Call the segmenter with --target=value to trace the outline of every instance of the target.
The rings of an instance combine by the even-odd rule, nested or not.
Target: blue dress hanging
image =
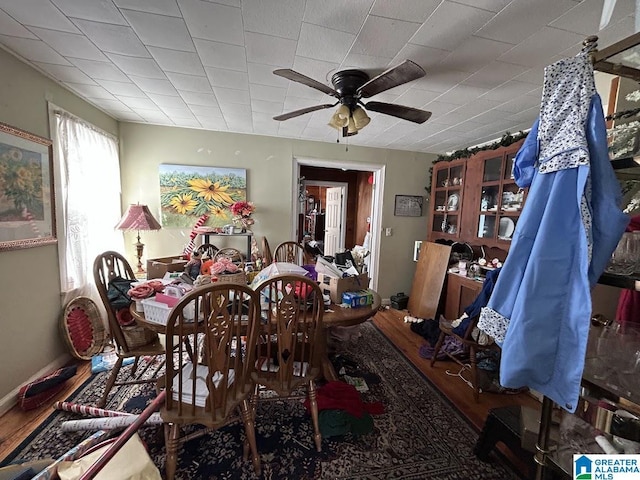
[[[621,192],[609,160],[601,101],[595,89],[592,65],[584,54],[552,64],[546,68],[540,116],[516,157],[514,172],[519,187],[530,187],[526,203],[515,230],[509,253],[487,306],[482,310],[478,326],[502,345],[500,385],[513,388],[527,386],[547,396],[572,413],[577,406],[591,315],[591,289],[602,273],[628,222],[628,218],[620,209]]]

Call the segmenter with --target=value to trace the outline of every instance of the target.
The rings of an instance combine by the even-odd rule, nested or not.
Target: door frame
[[[292,232],[296,233],[300,209],[299,197],[300,193],[300,166],[303,165],[325,168],[373,172],[373,188],[370,229],[371,239],[371,257],[369,275],[371,288],[377,291],[379,269],[382,227],[382,201],[384,197],[385,165],[313,158],[305,157],[294,157],[292,180],[292,202],[294,215],[292,215]]]
[[[345,244],[346,232],[346,218],[347,200],[349,192],[348,189],[348,183],[346,182],[323,181],[319,180],[305,180],[305,185],[320,186],[333,188],[334,187],[338,187],[342,188],[341,213],[341,229],[339,242],[340,248],[344,248]]]

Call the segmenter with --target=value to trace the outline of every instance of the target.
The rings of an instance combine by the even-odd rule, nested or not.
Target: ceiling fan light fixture
[[[348,125],[349,118],[351,114],[350,109],[347,105],[341,104],[336,111],[336,115],[342,120],[344,121],[344,126]]]
[[[366,113],[365,110],[360,107],[356,107],[352,113],[352,117],[356,130],[360,130],[366,126],[370,123],[370,119]]]
[[[330,126],[338,130],[341,130],[348,125],[348,118],[344,119],[339,116],[337,112],[332,115],[332,116],[328,124]]]
[[[349,117],[348,122],[347,130],[348,134],[357,134],[358,130],[359,130],[356,126],[353,117]]]

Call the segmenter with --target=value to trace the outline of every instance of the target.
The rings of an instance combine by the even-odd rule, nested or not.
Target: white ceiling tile
[[[151,54],[158,64],[164,71],[177,72],[185,74],[198,75],[202,76],[205,72],[199,57],[197,53],[194,53],[149,46],[148,49]]]
[[[493,17],[494,13],[448,1],[443,1],[428,19],[423,23],[415,34],[410,40],[410,43],[451,51],[466,40],[475,32],[483,26]]]
[[[461,108],[468,116],[468,118],[472,118],[475,116],[497,107],[501,102],[497,100],[493,100],[485,98],[485,95],[479,98],[465,104]],[[470,130],[470,128],[466,128],[466,130]]]
[[[403,0],[401,3],[396,0],[376,0],[370,13],[377,16],[393,19],[397,19],[412,22],[417,22],[421,23],[427,20],[441,1],[442,0]]]
[[[419,88],[433,91],[444,92],[450,89],[454,86],[462,82],[472,74],[468,72],[458,71],[449,69],[442,66],[429,69],[426,73],[426,76],[414,81],[412,84],[412,88]]]
[[[366,71],[371,77],[375,76],[386,70],[388,66],[392,63],[392,58],[348,53],[339,69],[352,69],[354,68]]]
[[[143,43],[148,46],[160,47],[183,51],[194,52],[195,50],[190,34],[183,19],[169,16],[147,13],[130,10],[123,10],[123,14],[135,32]]]
[[[273,116],[281,114],[283,111],[283,102],[275,102],[253,99],[251,100],[252,110],[254,113],[254,123],[255,121],[255,112],[263,113],[268,114],[270,119]]]
[[[130,97],[147,98],[144,92],[136,85],[134,83],[116,82],[108,80],[98,80],[97,82],[109,92],[115,95],[121,95]]]
[[[185,107],[181,108],[177,107],[159,107],[167,116],[173,120],[178,119],[191,119],[195,120],[195,117],[189,108],[185,106]]]
[[[176,0],[113,0],[118,7],[146,12],[179,17],[181,16]]]
[[[142,122],[143,120],[141,116],[136,113],[133,113],[133,112],[129,114],[121,112],[118,112],[117,118],[122,121],[137,122]]]
[[[247,71],[247,65],[245,49],[244,47],[217,42],[195,39],[196,49],[204,66],[208,66],[241,71]]]
[[[527,94],[533,90],[531,84],[515,81],[509,81],[487,92],[482,98],[486,100],[496,100],[502,102],[506,102]]]
[[[143,119],[149,122],[154,123],[158,123],[162,124],[173,125],[173,123],[168,116],[161,111],[156,109],[149,109],[149,110],[139,107],[138,107],[137,111]]]
[[[186,103],[190,105],[197,105],[211,107],[218,107],[218,103],[216,98],[214,94],[212,93],[209,94],[205,93],[186,91],[180,91],[179,93]]]
[[[68,61],[58,53],[42,41],[38,40],[0,35],[0,42],[25,59],[36,62],[41,62],[62,65],[69,65]]]
[[[599,28],[600,19],[603,7],[603,0],[584,0],[564,14],[550,23],[549,26],[581,34],[587,36],[598,32]],[[616,23],[625,17],[634,13],[634,5],[632,0],[618,0],[612,12],[610,24]]]
[[[516,45],[575,6],[574,2],[570,0],[538,0],[534,1],[524,0],[514,0],[501,11],[485,26],[475,34],[482,37]]]
[[[598,42],[600,49],[617,42],[628,36],[629,36],[636,32],[635,25],[635,20],[633,16],[629,16],[615,23],[611,23],[604,29],[599,31],[598,34],[599,39]]]
[[[178,96],[157,94],[153,93],[147,92],[147,96],[157,105],[161,108],[188,108],[182,97]]]
[[[133,112],[129,108],[117,99],[93,99],[93,103],[98,106],[107,109],[111,111],[126,112]]]
[[[439,101],[462,105],[475,100],[487,92],[488,89],[466,85],[457,85],[457,86],[446,92],[439,97],[438,98]]]
[[[125,26],[108,24],[85,20],[76,19],[75,23],[82,32],[99,48],[103,51],[118,54],[141,57],[150,57],[144,46],[136,35],[132,28]]]
[[[347,3],[342,0],[324,0],[321,2],[307,2],[305,7],[304,18],[304,22],[326,27],[335,30],[356,34],[360,31],[374,0],[351,0]]]
[[[295,40],[298,39],[304,11],[303,4],[297,0],[242,0],[242,12],[245,30],[247,31],[272,35]]]
[[[170,81],[163,79],[155,79],[130,75],[129,77],[134,83],[148,94],[156,94],[166,96],[172,96],[177,97],[178,95],[177,91]]]
[[[286,96],[284,103],[284,111],[292,111],[301,109],[309,107],[317,104],[310,100],[309,99],[289,96]]]
[[[507,81],[511,80],[524,72],[528,71],[528,67],[526,67],[519,65],[496,61],[494,61],[474,74],[470,76],[462,82],[463,84],[488,88],[493,88],[498,86]]]
[[[65,82],[65,85],[84,96],[89,98],[102,99],[108,99],[115,100],[116,98],[102,87],[98,85],[89,85],[69,82]]]
[[[141,98],[125,96],[119,95],[115,96],[123,103],[132,109],[139,113],[141,109],[148,110],[154,110],[160,112],[156,104],[148,98]]]
[[[75,66],[71,66],[59,65],[37,62],[36,63],[39,67],[57,80],[63,82],[79,83],[84,84],[90,84],[94,85],[97,83]]]
[[[240,9],[219,4],[198,0],[179,0],[179,5],[188,28],[192,36],[195,38],[220,42],[227,43],[240,46],[244,45],[243,26],[242,18]]]
[[[33,26],[68,32],[77,33],[78,30],[70,20],[64,16],[62,12],[49,1],[35,0],[0,0],[0,8],[10,15],[15,20],[26,26]]]
[[[119,81],[127,81],[128,78],[122,71],[109,61],[105,62],[88,60],[84,59],[68,58],[69,61],[89,76],[95,79],[101,79]]]
[[[362,29],[358,35],[350,52],[358,54],[387,57],[394,57],[416,32],[420,24],[405,21],[373,16],[368,16]],[[393,32],[393,35],[381,35],[380,32]]]
[[[293,63],[296,52],[296,41],[288,39],[250,32],[246,32],[245,37],[247,62],[266,64],[282,67],[289,68]]]
[[[201,125],[199,121],[194,117],[195,118],[180,118],[175,120],[179,121],[179,126],[184,127],[197,128],[201,128]]]
[[[278,132],[281,135],[290,137],[301,138],[306,127],[306,123],[301,123],[295,122],[288,121],[284,122],[280,122]]]
[[[439,64],[439,68],[444,68],[459,71],[475,72],[493,61],[513,47],[510,44],[483,38],[472,36],[462,44],[448,56]],[[506,58],[504,61],[509,62]],[[510,62],[515,63],[521,64],[518,62]]]
[[[426,71],[427,75],[431,75],[431,70],[437,67],[437,66],[450,52],[443,50],[412,44],[407,44],[401,49],[389,65],[394,66],[399,64],[406,60],[411,60],[421,66]]]
[[[248,90],[249,86],[248,74],[244,72],[210,67],[206,67],[205,70],[210,83],[212,87],[221,87],[239,89]]]
[[[464,4],[490,11],[494,12],[498,12],[502,10],[505,6],[509,4],[512,0],[454,0],[458,3]]]
[[[331,79],[332,74],[338,69],[339,64],[337,63],[327,62],[319,60],[296,56],[293,67],[294,70],[315,80],[328,86],[332,86]]]
[[[167,76],[176,89],[182,91],[187,91],[203,93],[211,93],[211,86],[208,79],[203,76],[186,75],[173,72],[166,72]]]
[[[424,109],[432,112],[434,116],[437,116],[449,113],[450,112],[459,108],[459,105],[457,104],[435,100],[424,106]]]
[[[306,99],[319,101],[322,99],[327,99],[329,98],[325,93],[315,89],[303,84],[297,82],[289,81],[287,89],[287,96],[291,96],[301,98],[306,98]]]
[[[4,11],[0,10],[0,30],[4,35],[16,37],[28,38],[33,39],[37,39],[37,37],[21,24],[10,16]]]
[[[285,88],[262,85],[250,84],[250,93],[251,99],[278,102],[284,102],[286,94],[286,90]]]
[[[229,125],[229,119],[235,119],[242,118],[248,120],[251,124],[251,112],[250,105],[236,104],[224,103],[220,103],[220,108]]]
[[[248,79],[250,83],[280,87],[286,88],[292,82],[282,77],[273,74],[273,70],[277,68],[271,65],[260,64],[248,62],[247,64],[248,70]]]
[[[300,37],[295,55],[340,64],[345,57],[355,38],[355,35],[307,23],[303,23],[300,33]]]
[[[218,102],[223,110],[224,112],[224,106],[229,103],[237,104],[250,105],[250,98],[248,90],[241,90],[229,88],[218,87],[214,87],[213,90]]]
[[[107,57],[91,42],[84,35],[50,30],[33,27],[30,30],[64,57],[73,57],[99,61],[108,61]]]
[[[396,99],[395,103],[416,108],[421,108],[428,103],[434,100],[441,95],[439,92],[435,92],[424,90],[411,88],[405,93],[401,95]]]
[[[199,116],[208,117],[218,117],[222,118],[222,113],[220,109],[217,105],[215,106],[208,106],[193,104],[189,104],[189,108],[196,116],[201,117]]]
[[[227,125],[223,117],[218,117],[198,116],[196,117],[203,127],[204,128],[220,131],[227,131]]]
[[[166,79],[166,76],[153,59],[149,58],[140,58],[108,53],[107,55],[111,61],[125,73],[127,74],[151,78]]]
[[[499,57],[499,61],[503,61],[528,66],[536,66],[552,55],[554,55],[584,40],[583,36],[575,33],[548,27],[544,27],[532,35],[521,43]]]
[[[104,1],[94,2],[83,0],[50,0],[68,17],[77,18],[96,21],[113,24],[126,25],[126,22],[119,11],[111,1]]]

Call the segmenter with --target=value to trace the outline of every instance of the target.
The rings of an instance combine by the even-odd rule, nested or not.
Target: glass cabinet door
[[[437,238],[458,238],[460,231],[460,219],[462,208],[465,167],[465,162],[452,162],[445,165],[439,165],[435,172],[435,184],[433,185],[432,200],[432,220],[431,230]]]

